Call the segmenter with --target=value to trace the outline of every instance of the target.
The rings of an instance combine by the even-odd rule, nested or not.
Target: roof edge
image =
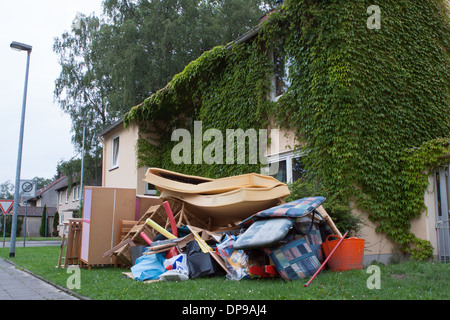
[[[120,119],[108,126],[104,129],[97,135],[99,139],[100,138],[103,137],[103,136],[117,127],[121,124],[123,123],[123,118],[120,118]]]

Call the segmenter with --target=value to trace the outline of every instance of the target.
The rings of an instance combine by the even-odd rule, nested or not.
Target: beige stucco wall
[[[435,189],[435,178],[431,174],[428,179],[429,181],[429,185],[424,195],[424,201],[426,208],[422,213],[420,217],[416,218],[411,221],[411,231],[415,234],[420,238],[430,241],[433,247],[433,256],[438,254],[436,223],[436,205],[435,196],[436,198]]]
[[[365,239],[365,264],[369,263],[374,260],[385,263],[389,263],[393,259],[401,259],[402,255],[397,245],[386,237],[385,235],[376,232],[376,224],[370,221],[368,217],[368,213],[355,209],[354,208],[353,213],[361,217],[362,223],[361,229],[357,235],[360,238]],[[415,234],[418,238],[430,241],[433,247],[433,255],[436,256],[438,254],[437,249],[437,238],[435,225],[436,221],[436,207],[435,200],[434,179],[433,175],[429,175],[429,185],[424,195],[424,201],[426,208],[418,217],[411,220],[411,232]]]
[[[71,192],[70,192],[66,203],[66,195],[68,191],[68,189],[63,189],[61,193],[62,194],[58,193],[58,211],[60,214],[63,213],[71,212],[78,209],[80,205],[79,200],[79,198],[74,201],[73,199],[73,195],[74,189],[72,188]]]
[[[139,130],[138,125],[134,123],[130,123],[125,129],[122,123],[106,134],[103,138],[103,161],[102,186],[107,187],[135,188],[138,195],[142,195],[145,194],[145,183],[142,179],[145,177],[146,169],[145,167],[137,168],[136,145],[139,135]],[[112,139],[119,133],[119,166],[116,168],[112,168]]]
[[[136,145],[138,138],[138,128],[136,124],[131,124],[125,129],[122,123],[109,132],[104,136],[103,147],[103,165],[102,186],[107,187],[136,188],[137,176],[138,174],[136,157],[135,152]],[[119,166],[116,168],[112,168],[112,139],[119,133]]]
[[[266,156],[271,156],[291,151],[295,148],[298,143],[295,138],[294,132],[290,130],[278,128],[274,123],[273,118],[269,119],[268,135],[271,140],[266,151]],[[272,134],[272,129],[274,128],[278,130],[278,139],[273,139],[275,138]]]

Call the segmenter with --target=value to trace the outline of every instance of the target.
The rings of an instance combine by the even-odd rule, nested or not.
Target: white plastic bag
[[[159,276],[160,280],[171,281],[183,281],[189,279],[189,271],[187,263],[187,259],[186,254],[180,254],[164,261],[164,267],[168,270]]]

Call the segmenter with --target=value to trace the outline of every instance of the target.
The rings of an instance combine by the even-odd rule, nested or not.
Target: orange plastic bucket
[[[327,264],[330,269],[334,271],[343,271],[355,269],[363,269],[364,245],[364,239],[354,238],[349,238],[343,240],[328,261]],[[327,257],[335,247],[339,241],[340,237],[336,235],[329,235],[326,239],[322,244],[322,248],[326,257]],[[335,237],[339,240],[329,240],[330,237]]]

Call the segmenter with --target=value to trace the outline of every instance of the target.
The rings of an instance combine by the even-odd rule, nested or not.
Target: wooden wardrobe
[[[136,202],[136,189],[120,188],[97,187],[85,186],[83,201],[84,199],[82,222],[82,231],[80,260],[89,267],[96,265],[105,265],[114,264],[113,257],[103,257],[102,254],[114,247],[120,242],[120,220],[135,220]]]

